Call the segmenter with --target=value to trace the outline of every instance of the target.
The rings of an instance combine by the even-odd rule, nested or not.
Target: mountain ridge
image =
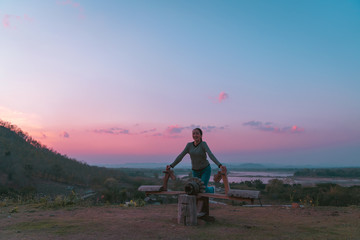
[[[36,189],[36,183],[38,179],[66,184],[87,187],[94,187],[102,185],[106,179],[112,177],[116,179],[121,183],[125,183],[129,181],[129,177],[123,172],[113,169],[104,168],[104,167],[91,166],[86,163],[77,161],[59,153],[56,151],[47,147],[34,139],[14,124],[0,120],[0,186],[17,189],[31,188]]]

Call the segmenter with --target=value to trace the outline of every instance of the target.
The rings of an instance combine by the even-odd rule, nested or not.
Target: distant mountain
[[[255,163],[244,163],[242,164],[228,164],[229,167],[232,166],[239,168],[250,169],[261,169],[265,168],[265,166],[261,164]]]
[[[269,163],[242,163],[230,162],[232,163],[222,162],[230,170],[245,170],[249,171],[258,170],[260,171],[265,170],[290,170],[302,169],[307,168],[311,169],[322,168],[338,168],[344,166],[337,166],[305,165],[289,165]],[[164,169],[167,163],[148,162],[136,163],[128,162],[130,163],[114,164],[94,164],[94,166],[104,167],[109,168],[128,168],[151,169]],[[188,162],[183,162],[175,167],[177,169],[191,169],[191,164]],[[216,168],[216,164],[215,166],[211,161],[211,167]],[[347,165],[343,167],[348,167]]]
[[[167,164],[165,163],[124,163],[122,164],[96,164],[95,166],[110,168],[137,168],[142,169],[140,168],[147,169],[165,169]],[[191,165],[189,164],[183,164],[179,166],[176,167],[179,168],[191,168]]]
[[[110,168],[138,168],[159,169],[165,169],[166,165],[166,163],[125,163],[121,164],[99,164],[95,165],[98,166]],[[252,163],[225,163],[223,164],[229,168],[234,168],[239,169],[237,168],[246,169],[260,169],[269,168],[269,167],[262,164]],[[183,163],[175,167],[178,169],[180,168],[183,169],[191,169],[191,164],[189,163]],[[213,167],[216,167],[216,165],[212,164]]]
[[[126,182],[130,179],[126,174],[115,169],[110,169],[102,167],[90,166],[88,164],[77,161],[59,153],[54,150],[47,147],[34,139],[15,125],[0,120],[0,187],[9,187],[17,189],[22,189],[31,187],[36,189],[39,181],[49,181],[71,185],[75,185],[87,187],[92,187],[102,185],[107,178],[112,177],[122,182]]]

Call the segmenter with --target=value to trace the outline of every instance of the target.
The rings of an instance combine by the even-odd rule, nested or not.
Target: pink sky
[[[325,9],[320,2],[300,2],[295,9],[291,3],[282,1],[237,1],[225,4],[221,2],[209,2],[205,7],[201,2],[163,1],[152,3],[145,1],[116,1],[112,2],[59,0],[41,2],[31,0],[20,3],[10,1],[0,5],[0,67],[0,119],[17,125],[45,145],[71,157],[94,164],[134,161],[158,161],[167,163],[173,160],[191,139],[191,131],[195,126],[204,129],[204,139],[218,158],[224,162],[254,162],[296,164],[360,165],[360,160],[360,83],[359,79],[360,39],[358,5],[351,1],[341,2],[331,1]]]

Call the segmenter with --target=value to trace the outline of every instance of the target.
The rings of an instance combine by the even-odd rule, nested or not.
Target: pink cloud
[[[85,18],[84,11],[82,7],[79,2],[74,2],[71,0],[67,0],[63,1],[58,1],[57,3],[61,5],[68,5],[78,10],[79,12],[79,18]]]
[[[294,125],[293,127],[292,125],[291,132],[295,133],[299,133],[304,132],[304,128],[299,128],[298,126]]]
[[[26,21],[27,22],[31,22],[34,20],[26,14],[22,17],[17,15],[16,16],[7,14],[5,14],[2,20],[3,26],[6,28],[11,28],[15,27],[13,24],[13,20],[10,19],[14,19],[18,22]]]
[[[184,131],[184,127],[180,127],[177,125],[171,125],[170,127],[169,125],[165,131],[167,134],[171,135],[178,134],[182,132],[183,129]]]
[[[150,136],[155,137],[164,136],[160,133],[155,133]]]
[[[227,127],[223,126],[219,127],[215,126],[207,125],[209,126],[204,126],[196,125],[192,124],[192,125],[182,127],[177,125],[169,125],[165,131],[164,136],[175,138],[179,137],[183,130],[185,130],[189,131],[189,135],[193,129],[196,128],[200,128],[204,131],[202,132],[210,132],[218,130],[223,130]]]
[[[145,134],[149,133],[154,132],[158,129],[155,128],[151,128],[153,129],[141,131],[140,134]]]
[[[10,28],[10,21],[9,20],[11,16],[7,14],[3,17],[3,26],[6,28]]]
[[[221,102],[229,98],[229,95],[226,93],[222,91],[219,95],[218,97],[218,101]]]
[[[291,127],[285,126],[287,127],[281,127],[277,126],[270,122],[266,122],[264,123],[260,121],[251,121],[243,123],[244,126],[248,126],[252,128],[260,131],[278,133],[300,133],[304,132],[304,128],[299,128],[298,126],[294,125]]]
[[[30,17],[26,14],[24,14],[24,20],[29,21],[27,22],[32,22],[33,20],[34,19]]]
[[[127,129],[120,128],[116,127],[111,127],[113,128],[101,129],[95,129],[93,132],[100,134],[110,134],[115,135],[126,134],[126,135],[130,134],[130,131]]]
[[[150,128],[142,130],[131,129],[124,127],[106,127],[102,128],[98,128],[90,130],[91,132],[102,135],[113,135],[132,136],[137,136],[135,135],[148,137],[155,136],[162,136],[163,134],[159,132],[158,132],[157,128]],[[138,123],[137,125],[135,125],[136,128],[140,126]]]

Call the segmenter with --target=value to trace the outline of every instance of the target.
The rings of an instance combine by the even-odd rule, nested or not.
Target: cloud
[[[173,137],[179,137],[183,130],[192,130],[196,128],[199,128],[203,130],[203,132],[211,132],[217,130],[223,130],[227,127],[223,126],[219,127],[215,126],[207,125],[209,126],[203,126],[192,124],[191,125],[182,127],[177,125],[169,125],[165,131],[164,136]]]
[[[262,122],[256,121],[250,121],[242,124],[246,126],[258,127],[262,125]]]
[[[130,130],[121,128],[115,127],[111,128],[105,129],[95,129],[93,132],[100,134],[107,134],[118,135],[123,134],[127,135],[131,133],[128,131]]]
[[[64,138],[69,138],[70,136],[68,132],[64,131],[62,135]]]
[[[184,130],[188,131],[188,133],[190,133],[192,129],[199,127],[200,128],[205,132],[207,133],[212,132],[218,130],[222,130],[226,128],[225,126],[219,126],[221,127],[211,125],[203,126],[193,124],[186,126],[181,126],[174,124],[176,125],[169,125],[166,129],[161,132],[157,128],[153,128],[145,130],[139,131],[130,131],[129,129],[116,127],[106,128],[102,128],[96,129],[91,131],[98,134],[123,135],[142,135],[148,137],[157,137],[161,136],[171,138],[177,138],[181,137]]]
[[[141,135],[145,135],[147,137],[156,137],[163,136],[163,134],[159,132],[158,133],[156,128],[152,128],[152,129],[142,131],[137,134]]]
[[[218,97],[218,101],[221,102],[229,98],[229,95],[226,93],[222,91],[222,93],[221,91]]]
[[[24,20],[29,21],[27,22],[32,22],[33,20],[34,19],[30,17],[26,14],[24,14]]]
[[[39,116],[34,114],[31,114],[11,109],[10,109],[6,107],[0,106],[0,118],[3,120],[19,126],[22,128],[28,128],[30,127],[32,129],[36,128],[37,129],[42,128],[41,120]]]
[[[172,135],[181,133],[185,128],[186,127],[180,127],[177,125],[171,125],[170,127],[169,125],[165,131],[168,135]]]
[[[266,122],[264,123],[260,121],[251,121],[243,123],[244,126],[249,126],[254,129],[266,132],[281,133],[300,133],[304,132],[304,129],[299,127],[295,125],[291,126],[292,127],[287,126],[285,127],[281,127],[277,126],[270,122]]]
[[[58,1],[57,3],[60,5],[67,5],[72,7],[73,8],[77,9],[79,12],[79,18],[85,18],[84,11],[82,7],[79,2],[74,2],[71,0],[67,0],[63,1]]]
[[[304,132],[304,128],[299,128],[298,126],[294,125],[291,127],[291,132],[296,133]]]
[[[163,136],[163,134],[161,133],[155,133],[150,136],[154,137]]]
[[[262,130],[260,131],[275,132],[279,132],[280,130],[280,128],[273,126],[274,125],[270,122],[263,123],[259,121],[250,121],[243,124],[245,126],[250,126],[255,129]]]
[[[139,134],[145,134],[149,133],[154,132],[158,129],[154,128],[153,129],[141,131]]]
[[[27,22],[31,22],[34,20],[26,14],[25,13],[23,17],[21,16],[6,14],[5,14],[2,19],[2,23],[3,27],[8,28],[17,28],[14,25],[12,20],[10,19],[15,19],[17,23],[18,22],[23,22],[23,21]]]
[[[224,130],[225,128],[225,126],[218,127],[216,126],[212,126],[208,125],[210,126],[203,126],[200,128],[204,131],[202,132],[210,132],[218,130]]]
[[[141,135],[149,137],[154,136],[161,136],[164,134],[157,132],[157,128],[152,128],[147,130],[137,131],[130,131],[129,129],[125,128],[116,127],[113,127],[109,128],[98,128],[100,129],[90,130],[93,132],[99,134],[119,135],[133,135],[131,136],[137,135]]]
[[[3,23],[4,28],[5,27],[6,28],[10,28],[10,21],[9,20],[11,16],[7,14],[3,17],[2,21]]]

